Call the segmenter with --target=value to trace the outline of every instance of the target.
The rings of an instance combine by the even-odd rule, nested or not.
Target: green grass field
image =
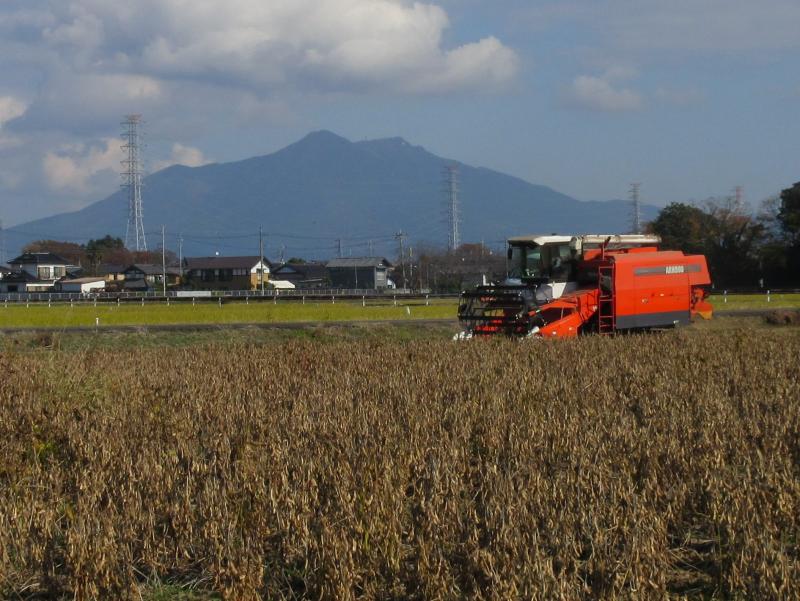
[[[268,302],[247,304],[240,302],[219,305],[215,303],[200,303],[194,306],[189,303],[170,303],[122,304],[74,305],[54,304],[49,307],[45,304],[19,304],[0,305],[0,328],[63,328],[103,326],[177,324],[275,323],[284,322],[319,321],[403,320],[441,318],[456,318],[456,305],[454,301],[432,303],[426,306],[423,301],[403,303],[399,301],[396,307],[392,303],[376,304],[338,301],[334,303],[308,302],[304,304],[293,302],[273,304]]]
[[[187,302],[173,302],[169,305],[162,302],[135,303],[81,304],[76,305],[35,303],[29,305],[12,303],[7,305],[0,304],[0,328],[47,328],[62,329],[78,327],[155,325],[168,324],[218,324],[387,320],[444,319],[456,317],[457,303],[456,299],[432,299],[428,305],[422,300],[399,300],[396,307],[391,300],[368,301],[364,307],[359,301],[315,302],[302,303],[285,301],[276,303],[264,302],[246,304],[240,301],[227,303],[205,302],[192,305]],[[722,294],[710,297],[716,311],[723,311],[800,308],[800,294],[771,294],[769,303],[765,294],[753,295],[728,295],[726,303]]]
[[[768,303],[766,294],[735,294],[727,295],[727,301],[722,294],[716,294],[711,296],[710,301],[713,305],[715,309],[719,311],[753,309],[751,310],[790,308],[800,308],[800,294],[771,294]]]

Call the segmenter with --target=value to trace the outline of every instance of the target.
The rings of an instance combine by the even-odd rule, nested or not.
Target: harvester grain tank
[[[710,319],[713,308],[707,301],[711,283],[704,256],[659,249],[660,237],[644,235],[584,235],[580,236],[535,235],[512,238],[508,241],[508,278],[501,284],[487,285],[462,293],[458,315],[465,329],[457,338],[499,334],[518,336],[569,337],[588,332],[606,334],[625,331],[672,327],[688,323],[696,316]]]

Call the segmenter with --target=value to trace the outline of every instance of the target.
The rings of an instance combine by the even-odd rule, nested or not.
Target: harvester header
[[[607,235],[593,234],[580,236],[536,235],[515,237],[508,240],[508,277],[503,283],[487,285],[462,293],[458,316],[465,329],[459,338],[497,334],[521,336],[568,337],[590,332],[609,334],[620,331],[672,327],[689,323],[697,315],[710,319],[713,310],[707,299],[711,283],[704,256],[659,249],[660,237],[645,235]]]

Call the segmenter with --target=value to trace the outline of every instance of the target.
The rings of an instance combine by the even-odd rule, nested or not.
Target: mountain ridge
[[[462,242],[489,241],[498,245],[509,236],[533,231],[568,233],[599,232],[617,233],[628,230],[631,210],[628,201],[581,201],[553,189],[484,167],[476,167],[437,155],[398,136],[353,142],[328,130],[317,130],[275,152],[236,161],[192,167],[173,165],[144,178],[144,219],[150,249],[160,245],[160,224],[164,224],[169,234],[168,248],[176,248],[178,232],[184,235],[184,255],[230,254],[257,251],[259,223],[267,233],[268,257],[281,253],[322,259],[337,254],[340,238],[346,253],[364,254],[370,249],[376,253],[391,255],[395,252],[394,234],[403,230],[414,244],[444,245],[446,241],[442,172],[448,164],[459,167]],[[46,238],[80,241],[110,235],[124,237],[127,212],[125,191],[120,190],[79,210],[31,221],[6,230],[7,249],[18,250],[30,240]],[[644,204],[644,219],[653,218],[659,209]]]

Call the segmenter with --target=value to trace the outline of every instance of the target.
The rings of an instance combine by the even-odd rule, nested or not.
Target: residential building
[[[270,278],[271,266],[266,258],[255,256],[213,256],[211,257],[188,257],[184,259],[184,274],[186,283],[195,289],[208,290],[258,290],[262,283],[266,286]]]
[[[283,280],[292,283],[296,289],[321,288],[325,288],[330,287],[327,270],[325,264],[313,262],[315,263],[284,263],[272,269],[270,277],[275,280]]]
[[[3,265],[0,265],[0,281],[4,276],[9,274],[12,273],[11,269]]]
[[[138,289],[142,288],[140,281],[146,284],[145,288],[157,288],[163,286],[164,276],[164,269],[162,265],[152,264],[133,264],[126,268],[122,273],[125,284],[125,289]],[[181,273],[178,267],[170,266],[166,266],[166,283],[168,287],[174,286],[180,284],[181,280]],[[140,282],[135,285],[134,282]]]
[[[388,285],[388,273],[392,266],[390,262],[382,257],[359,257],[357,258],[337,258],[328,262],[326,268],[331,286],[335,288],[366,289],[386,289]]]
[[[26,271],[11,271],[3,275],[2,279],[0,279],[0,293],[22,293],[32,291],[40,291],[35,289],[37,284],[41,284],[36,278]],[[31,290],[27,289],[31,285]],[[49,288],[52,289],[52,283]]]
[[[34,277],[36,281],[40,283],[39,287],[43,288],[52,287],[55,282],[65,276],[70,272],[78,269],[78,266],[72,264],[68,261],[53,253],[47,252],[34,252],[32,253],[24,253],[8,262],[9,266],[15,271],[23,271]]]

